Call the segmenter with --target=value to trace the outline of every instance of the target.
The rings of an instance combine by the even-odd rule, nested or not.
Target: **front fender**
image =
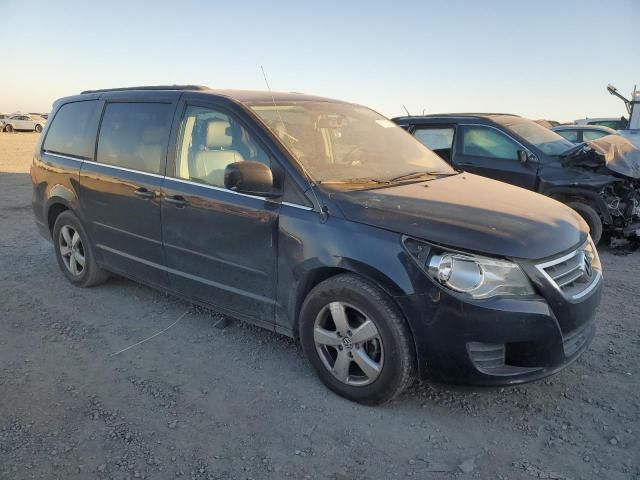
[[[287,212],[282,213],[280,218],[278,248],[278,308],[276,316],[276,324],[279,331],[295,335],[298,311],[306,295],[316,284],[333,275],[348,272],[363,276],[376,284],[392,297],[414,294],[416,287],[412,269],[413,265],[402,246],[400,234],[331,216],[323,224],[317,212],[305,211]]]

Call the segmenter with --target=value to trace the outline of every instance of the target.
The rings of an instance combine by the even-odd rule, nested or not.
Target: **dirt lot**
[[[422,383],[388,406],[373,408],[356,405],[329,393],[313,375],[298,346],[290,339],[234,321],[226,329],[215,328],[222,316],[197,309],[180,300],[117,277],[94,289],[77,289],[65,281],[55,261],[52,246],[38,236],[31,213],[28,165],[37,134],[0,134],[0,478],[116,478],[265,479],[300,478],[367,479],[416,477],[421,478],[573,479],[594,478],[621,479],[640,478],[640,251],[623,257],[603,248],[606,288],[599,314],[599,332],[590,349],[577,363],[550,379],[512,388],[469,389]],[[118,351],[174,323],[184,312],[188,312],[178,324],[150,341],[114,356]]]

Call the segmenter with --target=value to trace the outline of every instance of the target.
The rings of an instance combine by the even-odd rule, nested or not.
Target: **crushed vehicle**
[[[592,237],[596,243],[606,233],[612,245],[625,244],[631,241],[636,242],[640,236],[640,151],[624,137],[612,135],[576,145],[556,133],[522,117],[508,114],[443,114],[435,115],[398,117],[394,121],[439,155],[455,168],[509,183],[546,195],[570,206],[580,214],[590,227]]]

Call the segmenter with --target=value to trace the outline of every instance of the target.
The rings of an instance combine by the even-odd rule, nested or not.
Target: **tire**
[[[374,284],[358,276],[350,274],[341,274],[324,281],[311,290],[301,307],[299,329],[300,339],[307,358],[322,381],[330,390],[347,399],[364,404],[375,405],[388,402],[401,393],[414,381],[416,373],[416,357],[412,337],[407,324],[398,309],[389,296]],[[346,318],[346,322],[334,321],[334,317],[340,319]]]
[[[593,241],[596,245],[600,242],[603,232],[603,226],[602,221],[598,213],[590,206],[581,202],[570,202],[566,204],[573,209],[583,218],[590,228],[590,234]]]
[[[13,128],[12,125],[8,124],[7,124],[4,129],[4,131],[8,133],[12,133],[13,132]]]
[[[103,282],[108,278],[109,274],[97,265],[92,247],[85,230],[81,223],[74,213],[68,210],[61,213],[56,219],[52,235],[56,257],[59,265],[63,273],[72,284],[81,287],[89,287],[97,285]],[[76,241],[76,233],[78,236]]]
[[[34,129],[36,133],[41,133],[43,128],[42,127],[41,125],[37,124]]]

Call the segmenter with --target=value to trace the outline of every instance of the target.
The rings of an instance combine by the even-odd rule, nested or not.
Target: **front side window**
[[[372,110],[360,106],[338,102],[301,100],[297,101],[263,102],[249,102],[248,106],[254,111],[294,157],[316,181],[324,183],[338,183],[349,184],[379,180],[386,181],[402,176],[418,172],[446,174],[455,174],[454,170],[434,153],[417,141],[400,127]]]
[[[242,125],[237,122],[234,117],[225,113],[208,108],[193,106],[189,106],[186,111],[181,124],[176,157],[176,177],[219,187],[224,187],[224,175],[226,167],[232,163],[246,161],[257,161],[271,167],[271,162],[269,157]]]
[[[463,131],[463,144],[462,151],[464,155],[502,159],[513,160],[517,160],[518,156],[517,151],[522,148],[514,141],[501,132],[495,129],[481,126],[466,126]]]
[[[58,110],[49,127],[43,148],[47,152],[62,154],[82,158],[89,159],[93,157],[93,153],[95,137],[91,132],[91,124],[96,112],[98,102],[93,100],[63,104]]]
[[[105,108],[99,134],[97,154],[97,162],[157,174],[161,173],[165,149],[168,142],[168,137],[172,108],[171,104],[151,103],[108,103]]]
[[[431,150],[451,149],[453,143],[454,129],[450,127],[448,128],[417,128],[414,134],[415,138]]]
[[[559,130],[555,132],[557,133],[564,138],[571,142],[577,143],[578,139],[578,132],[575,130]]]

